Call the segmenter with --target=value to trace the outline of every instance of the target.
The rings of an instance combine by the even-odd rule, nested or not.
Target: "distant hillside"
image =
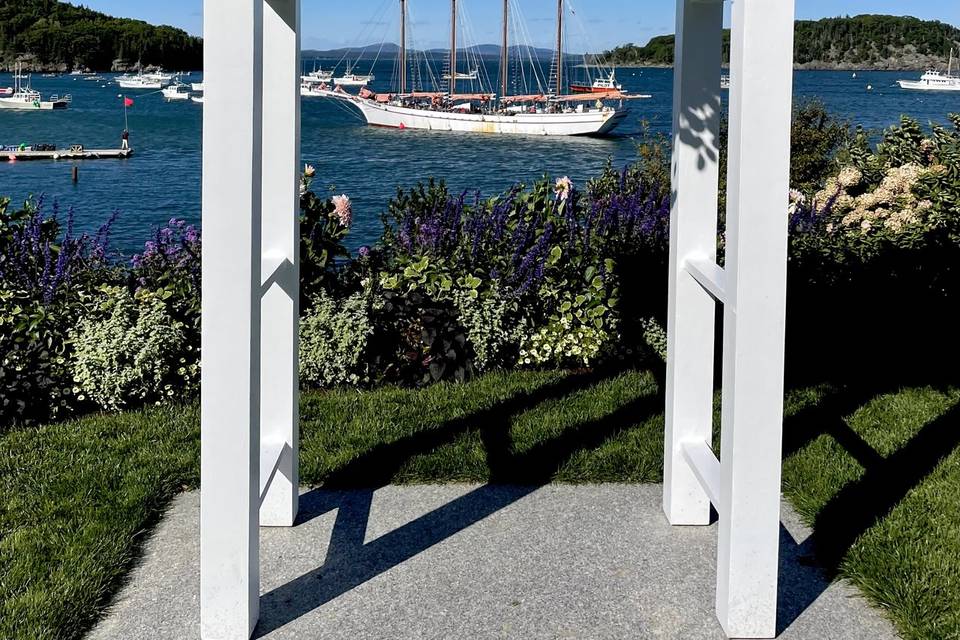
[[[19,59],[32,71],[63,71],[75,68],[88,68],[94,70],[124,69],[140,61],[144,66],[159,65],[172,69],[199,69],[202,65],[202,41],[181,30],[167,26],[154,26],[142,21],[116,18],[82,7],[55,0],[0,0],[0,67],[10,68]]]
[[[304,50],[303,55],[304,59],[318,58],[329,59],[372,59],[378,56],[383,59],[395,59],[399,54],[399,45],[392,43],[378,44],[361,47],[353,47],[328,50]],[[493,44],[483,44],[457,49],[461,56],[466,52],[483,58],[496,58],[500,56],[501,46]],[[555,52],[549,49],[520,47],[515,46],[510,48],[511,55],[515,55],[519,49],[525,57],[529,52],[536,58],[551,58]],[[450,49],[436,48],[423,51],[410,49],[410,53],[425,53],[435,58],[446,55]]]
[[[951,44],[960,40],[960,28],[937,21],[923,21],[915,18],[880,15],[861,15],[854,17],[831,18],[815,21],[797,21],[795,35],[795,60],[797,68],[824,69],[922,69],[945,65]],[[668,66],[674,64],[674,35],[654,37],[646,46],[628,44],[596,56],[609,64],[628,65]],[[729,60],[729,31],[724,32],[724,63]]]

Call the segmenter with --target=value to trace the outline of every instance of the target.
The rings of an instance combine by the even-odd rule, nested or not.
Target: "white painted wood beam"
[[[721,453],[722,469],[718,553],[717,615],[728,636],[740,638],[773,638],[776,634],[784,359],[789,173],[793,72],[794,0],[736,0],[732,6],[732,32],[726,268],[730,299],[725,307]]]
[[[681,444],[681,449],[683,456],[712,503],[719,512],[722,507],[720,500],[721,472],[720,464],[709,445],[703,441],[688,441]]]
[[[674,101],[671,228],[668,315],[668,352],[666,388],[663,508],[669,521],[675,525],[706,525],[710,518],[710,500],[682,455],[681,443],[691,440],[711,442],[715,313],[715,301],[707,291],[682,268],[681,262],[686,256],[697,255],[715,262],[719,179],[719,154],[720,88],[723,11],[722,0],[678,0]]]
[[[717,301],[723,303],[727,301],[727,290],[726,275],[723,269],[712,259],[695,255],[687,258],[683,263],[683,267],[694,280],[702,287]]]
[[[298,509],[298,466],[299,414],[298,410],[299,226],[300,124],[300,0],[264,0],[263,134],[265,142],[262,152],[263,182],[262,204],[263,210],[262,263],[265,273],[260,273],[264,286],[262,305],[261,379],[262,391],[261,420],[263,441],[283,442],[292,454],[280,458],[278,466],[268,482],[259,515],[260,524],[266,526],[293,526]]]
[[[261,104],[263,0],[204,0],[204,85],[202,201],[202,324],[200,581],[201,636],[206,640],[247,640],[256,626],[259,610],[259,541],[258,537],[260,418],[260,284],[262,121]]]

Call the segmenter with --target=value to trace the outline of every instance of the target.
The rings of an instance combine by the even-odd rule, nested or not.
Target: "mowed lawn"
[[[525,484],[619,482],[659,482],[662,474],[663,393],[653,373],[632,371],[617,373],[530,372],[488,375],[464,385],[438,385],[422,390],[386,388],[363,392],[349,390],[303,394],[301,477],[305,484],[344,487],[405,483],[465,481]],[[819,386],[789,391],[785,427],[784,493],[814,530],[818,560],[829,574],[846,576],[893,619],[905,638],[960,638],[960,389],[954,387],[842,388]],[[96,415],[60,424],[14,430],[0,436],[0,638],[54,639],[82,637],[102,612],[171,498],[179,491],[198,487],[199,414],[194,404],[113,415]]]

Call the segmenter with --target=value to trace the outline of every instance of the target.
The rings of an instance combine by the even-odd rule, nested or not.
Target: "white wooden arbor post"
[[[206,640],[247,640],[255,628],[259,613],[259,526],[292,526],[298,510],[298,381],[297,377],[298,269],[298,196],[300,132],[300,0],[204,0],[204,43],[203,196],[201,452],[201,636]]]
[[[707,525],[712,503],[719,516],[716,613],[728,637],[773,638],[776,634],[786,282],[787,214],[793,71],[794,0],[732,0],[727,215],[725,267],[717,265],[718,144],[723,0],[678,0],[674,111],[673,204],[671,226],[664,485],[664,510],[672,525]],[[721,448],[719,461],[711,450],[715,313],[717,302],[724,305]]]

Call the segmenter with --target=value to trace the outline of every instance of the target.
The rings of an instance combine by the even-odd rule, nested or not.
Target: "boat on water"
[[[898,80],[897,82],[902,89],[910,90],[929,91],[955,91],[960,92],[960,75],[954,73],[954,51],[951,47],[947,71],[944,73],[937,70],[930,70],[923,74],[919,80]]]
[[[729,75],[725,74],[721,76],[721,90],[729,90],[731,87],[731,79]]]
[[[124,75],[116,77],[116,82],[121,88],[135,90],[161,90],[170,83],[153,77],[140,73],[136,75]]]
[[[458,93],[455,83],[460,79],[457,64],[457,0],[451,0],[451,42],[446,91],[408,91],[407,77],[406,0],[401,0],[399,84],[397,93],[375,93],[364,86],[357,95],[347,91],[339,84],[332,89],[322,85],[312,90],[323,96],[339,101],[357,110],[370,125],[399,129],[558,136],[603,135],[610,133],[626,118],[625,100],[647,96],[630,96],[618,89],[586,94],[564,94],[563,50],[565,1],[558,0],[557,43],[550,89],[524,95],[508,95],[509,57],[509,0],[503,1],[503,39],[501,50],[500,96],[492,92]]]
[[[187,85],[179,83],[175,83],[161,90],[162,95],[166,101],[186,101],[190,99],[190,94]]]
[[[365,86],[375,80],[375,76],[371,73],[366,75],[354,74],[352,66],[348,66],[345,74],[339,77],[333,78],[334,84],[338,86]]]
[[[461,81],[471,81],[479,79],[479,69],[474,69],[466,73],[462,72],[457,72],[456,76],[456,80]],[[450,76],[449,72],[442,74],[442,79],[448,81],[450,80]]]
[[[203,81],[198,83],[192,83],[191,85],[191,89],[196,92],[203,92],[204,90],[204,85]]]
[[[309,73],[301,76],[301,81],[305,83],[314,83],[327,82],[333,79],[333,70],[323,70],[322,67],[318,67]]]
[[[39,91],[33,90],[30,84],[30,76],[22,74],[22,65],[18,65],[17,71],[14,76],[14,86],[11,91],[0,94],[0,109],[35,111],[59,110],[68,108],[72,101],[71,95],[62,96],[55,95],[44,101]]]
[[[571,93],[606,93],[612,91],[622,91],[622,85],[616,81],[615,70],[611,70],[610,74],[605,77],[602,76],[595,79],[591,84],[574,82],[570,83],[569,88]]]
[[[204,96],[191,96],[190,100],[194,103],[199,104],[203,104],[204,102]]]

